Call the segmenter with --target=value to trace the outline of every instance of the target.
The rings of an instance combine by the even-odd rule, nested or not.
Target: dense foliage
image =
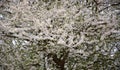
[[[0,65],[2,65],[5,70],[60,70],[114,70],[119,70],[120,68],[120,10],[119,5],[120,7],[120,1],[118,0],[110,1],[112,0],[1,0],[0,3]]]

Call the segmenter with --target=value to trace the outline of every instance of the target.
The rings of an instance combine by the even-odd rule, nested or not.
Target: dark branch
[[[54,62],[55,62],[56,66],[57,66],[61,69],[59,70],[65,70],[64,65],[65,67],[65,63],[69,53],[69,51],[66,52],[64,51],[62,56],[59,58],[58,59],[57,54],[53,53],[49,53],[48,55],[48,59],[50,57],[52,57]]]
[[[115,3],[108,6],[98,11],[99,12],[100,12],[104,10],[110,8],[108,7],[116,6],[120,5],[120,2],[116,3]]]

